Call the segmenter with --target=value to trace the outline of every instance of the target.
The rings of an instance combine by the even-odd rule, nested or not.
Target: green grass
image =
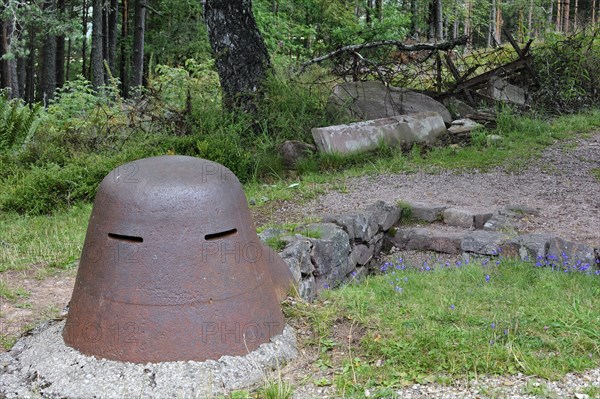
[[[593,177],[600,181],[600,168],[594,168],[590,171]]]
[[[600,305],[600,275],[555,272],[548,268],[536,268],[530,264],[503,259],[500,264],[478,264],[444,267],[431,263],[432,271],[390,265],[385,274],[371,277],[361,284],[351,285],[326,292],[322,304],[305,313],[296,313],[296,317],[307,317],[314,325],[318,340],[330,339],[334,322],[350,321],[365,331],[360,342],[340,364],[332,365],[338,375],[335,382],[338,389],[349,397],[360,396],[366,389],[384,390],[417,382],[443,381],[448,378],[471,378],[481,374],[514,374],[519,373],[553,379],[570,372],[597,367],[600,361],[600,314],[596,311]]]
[[[66,211],[49,216],[25,216],[14,213],[0,213],[0,272],[11,269],[19,270],[28,268],[32,265],[38,265],[51,268],[65,268],[70,266],[80,255],[91,209],[90,204],[75,206]]]

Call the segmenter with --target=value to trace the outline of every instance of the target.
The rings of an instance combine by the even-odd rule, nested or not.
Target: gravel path
[[[365,207],[378,200],[394,203],[400,200],[445,205],[472,211],[492,211],[510,205],[523,205],[539,209],[541,215],[529,218],[523,227],[523,232],[542,231],[553,233],[565,239],[585,242],[595,247],[600,247],[600,179],[594,176],[594,170],[600,171],[600,131],[586,138],[579,137],[557,143],[544,151],[543,155],[517,173],[501,168],[485,173],[472,172],[459,174],[450,172],[433,175],[423,173],[365,176],[346,180],[344,192],[329,192],[303,205],[286,204],[284,212],[294,215],[315,216],[352,212]],[[395,398],[435,398],[448,399],[471,398],[504,398],[519,399],[548,398],[591,399],[600,397],[600,368],[577,374],[569,374],[558,381],[549,381],[521,375],[492,377],[483,376],[474,381],[457,380],[447,385],[433,384],[408,386],[395,392]],[[317,398],[334,398],[339,396],[333,387],[317,387],[309,381],[295,388],[294,399]],[[426,254],[412,254],[416,259]],[[374,395],[367,391],[365,397]]]
[[[400,200],[445,205],[461,209],[476,211],[493,211],[509,205],[522,205],[540,209],[540,215],[529,219],[524,228],[524,232],[535,231],[547,231],[566,239],[584,242],[596,247],[600,247],[600,179],[592,174],[594,170],[600,171],[600,131],[587,138],[578,138],[560,142],[548,148],[539,159],[533,160],[528,167],[516,173],[500,168],[484,173],[473,172],[465,173],[444,172],[436,175],[423,173],[368,176],[347,179],[345,193],[332,191],[301,206],[292,206],[288,211],[309,216],[322,216],[326,214],[349,212],[363,208],[378,200],[394,203]]]

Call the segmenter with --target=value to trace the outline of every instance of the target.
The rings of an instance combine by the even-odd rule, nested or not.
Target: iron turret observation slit
[[[117,240],[128,242],[139,242],[139,243],[143,242],[143,237],[124,235],[112,233],[108,233],[108,237]]]
[[[237,230],[235,227],[234,229],[230,229],[228,230],[210,234],[205,235],[205,237],[204,237],[206,241],[214,240],[223,238],[237,234]]]

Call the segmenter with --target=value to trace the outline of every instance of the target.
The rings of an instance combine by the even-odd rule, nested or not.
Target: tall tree
[[[65,34],[60,35],[56,36],[56,67],[55,65],[56,73],[56,87],[62,87],[65,81],[65,67],[64,69],[65,61]],[[58,8],[58,17],[62,20],[65,16],[65,0],[58,0],[57,4]]]
[[[124,97],[128,97],[129,93],[129,88],[128,63],[130,59],[128,49],[126,38],[128,38],[129,13],[128,0],[121,0],[121,22],[120,63],[121,92]]]
[[[116,59],[117,50],[118,28],[118,13],[119,7],[118,0],[110,0],[110,5],[108,11],[108,23],[107,30],[108,42],[107,40],[108,47],[107,51],[108,59],[108,65],[110,70],[113,75],[115,75]]]
[[[105,84],[104,77],[103,54],[104,53],[103,38],[104,33],[103,30],[102,16],[103,12],[103,0],[93,0],[92,21],[92,46],[91,57],[92,81],[93,87],[97,89]]]
[[[257,99],[260,95],[264,81],[271,66],[267,49],[254,19],[251,0],[206,0],[204,7],[205,20],[207,27],[209,40],[215,60],[223,93],[224,105],[230,109],[239,108],[252,112],[256,111]]]
[[[13,44],[16,40],[18,34],[16,10],[8,8],[9,11],[11,10],[16,12],[9,12],[9,17],[1,24],[1,52],[3,57],[2,64],[2,86],[8,88],[8,94],[10,98],[15,98],[20,97],[19,83],[17,73],[17,59],[14,53]]]
[[[40,83],[40,100],[46,105],[53,98],[56,87],[56,58],[57,43],[56,36],[51,33],[46,35],[43,45],[42,52],[42,61],[41,59],[42,69]],[[44,8],[44,14],[48,16],[51,15],[55,15],[56,9],[55,4],[50,0],[45,3]]]
[[[145,23],[146,17],[147,0],[135,0],[135,24],[133,36],[133,51],[132,86],[142,86],[143,82],[144,60]]]
[[[570,20],[570,0],[564,0],[563,7],[563,32],[569,32],[570,28],[569,24]]]

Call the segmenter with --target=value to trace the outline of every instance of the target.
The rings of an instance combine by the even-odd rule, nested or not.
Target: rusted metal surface
[[[240,182],[230,171],[221,165],[197,158],[181,156],[161,156],[132,162],[119,167],[105,177],[97,193],[87,232],[63,337],[66,344],[87,355],[134,363],[217,359],[224,355],[244,355],[283,331],[285,321],[279,303],[291,283],[292,276],[282,259],[259,241]]]

